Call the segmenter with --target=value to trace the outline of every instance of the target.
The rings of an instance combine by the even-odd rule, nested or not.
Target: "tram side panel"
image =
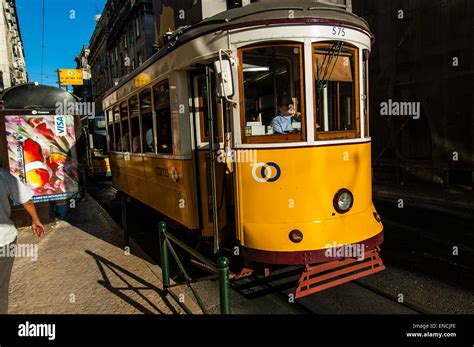
[[[123,153],[111,152],[109,154],[110,162],[112,173],[112,180],[114,187],[123,192],[128,193],[128,185],[126,176],[124,155]]]
[[[147,179],[146,178],[144,157],[140,155],[129,154],[129,159],[124,161],[125,169],[127,180],[128,194],[145,203],[149,202],[148,201]]]
[[[195,199],[193,198],[194,190],[193,164],[191,160],[175,160],[152,157],[130,155],[130,160],[125,160],[123,154],[115,153],[110,153],[113,182],[114,186],[119,190],[153,208],[166,216],[190,229],[198,229]]]

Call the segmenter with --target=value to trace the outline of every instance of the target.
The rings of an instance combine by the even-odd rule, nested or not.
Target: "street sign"
[[[59,79],[60,85],[83,85],[83,73],[82,69],[59,69]]]

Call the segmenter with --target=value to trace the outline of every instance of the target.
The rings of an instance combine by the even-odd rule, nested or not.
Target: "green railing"
[[[178,303],[182,303],[170,289],[181,284],[177,284],[171,285],[170,280],[170,269],[169,254],[171,254],[184,277],[184,282],[190,289],[204,315],[208,312],[200,296],[192,285],[193,281],[188,274],[173,246],[174,244],[182,249],[204,264],[208,270],[216,274],[212,278],[219,277],[220,308],[221,314],[231,314],[231,296],[229,280],[229,262],[227,258],[223,257],[219,258],[217,266],[205,257],[169,233],[167,231],[167,223],[163,221],[159,223],[159,227],[162,276],[164,295],[171,295]],[[192,314],[186,306],[182,305],[186,312]]]

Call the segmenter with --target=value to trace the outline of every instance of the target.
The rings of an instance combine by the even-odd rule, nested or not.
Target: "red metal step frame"
[[[300,298],[314,293],[319,292],[338,285],[376,273],[385,269],[385,267],[379,254],[379,247],[367,253],[363,261],[359,261],[355,258],[347,258],[313,266],[308,266],[299,279],[295,297]]]

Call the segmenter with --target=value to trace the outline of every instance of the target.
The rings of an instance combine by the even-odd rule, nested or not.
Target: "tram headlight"
[[[292,242],[296,243],[300,243],[303,239],[303,235],[301,231],[296,229],[294,230],[293,230],[289,233],[289,237]]]
[[[336,194],[334,198],[333,203],[335,209],[338,213],[342,214],[347,212],[352,208],[353,204],[353,196],[351,192],[347,189],[340,189]]]

